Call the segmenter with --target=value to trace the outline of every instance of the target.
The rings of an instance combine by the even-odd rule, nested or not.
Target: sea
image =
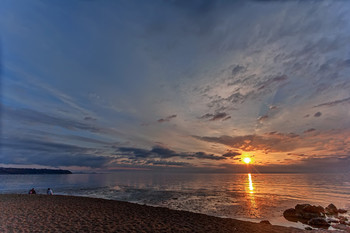
[[[7,193],[26,194],[32,187],[39,193],[45,194],[48,187],[54,190],[53,194],[83,196],[124,201],[179,210],[188,211],[226,218],[231,218],[255,222],[268,219],[273,225],[290,226],[301,228],[307,227],[301,223],[290,222],[283,218],[283,211],[296,205],[308,203],[325,207],[332,202],[336,207],[350,210],[350,173],[312,174],[227,174],[194,174],[160,173],[148,171],[124,171],[106,174],[79,174],[57,175],[0,175],[0,193]]]

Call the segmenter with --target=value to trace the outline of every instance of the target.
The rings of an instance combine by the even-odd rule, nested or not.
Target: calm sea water
[[[333,202],[337,207],[350,209],[350,174],[228,174],[173,174],[145,172],[121,172],[110,174],[82,174],[60,175],[0,175],[0,193],[27,193],[30,188],[34,187],[38,193],[45,193],[48,187],[52,188],[56,194],[85,196],[126,201],[187,211],[202,213],[215,216],[233,218],[254,221],[259,221],[263,219],[267,219],[274,224],[289,226],[304,227],[300,224],[289,222],[284,219],[282,214],[285,209],[293,207],[298,203],[310,203],[325,206]]]

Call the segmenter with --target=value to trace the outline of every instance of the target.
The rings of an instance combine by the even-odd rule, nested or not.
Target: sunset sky
[[[248,1],[164,0],[140,1],[133,0],[105,1],[84,0],[79,1],[63,0],[42,1],[6,0],[1,2],[0,13],[1,115],[2,132],[0,166],[66,168],[74,170],[91,170],[142,169],[205,172],[243,172],[246,168],[242,160],[246,156],[251,157],[255,168],[261,172],[301,172],[350,171],[350,1]]]

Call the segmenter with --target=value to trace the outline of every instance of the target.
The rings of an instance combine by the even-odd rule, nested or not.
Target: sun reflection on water
[[[247,194],[248,213],[251,218],[259,218],[261,213],[260,214],[260,209],[257,201],[255,195],[253,183],[252,177],[251,173],[248,173],[248,180],[246,192]]]
[[[252,180],[251,175],[249,172],[248,177],[249,183],[249,187],[250,193],[254,193],[253,189],[254,191],[254,189]]]

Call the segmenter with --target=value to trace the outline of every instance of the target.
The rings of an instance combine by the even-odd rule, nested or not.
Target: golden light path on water
[[[260,209],[258,204],[256,201],[254,192],[254,188],[253,184],[252,177],[251,173],[248,173],[248,180],[246,192],[247,194],[247,198],[248,210],[249,214],[252,218],[256,218],[260,217]]]
[[[253,184],[251,174],[250,172],[248,175],[249,185],[250,194],[251,192],[252,194],[254,189]]]

